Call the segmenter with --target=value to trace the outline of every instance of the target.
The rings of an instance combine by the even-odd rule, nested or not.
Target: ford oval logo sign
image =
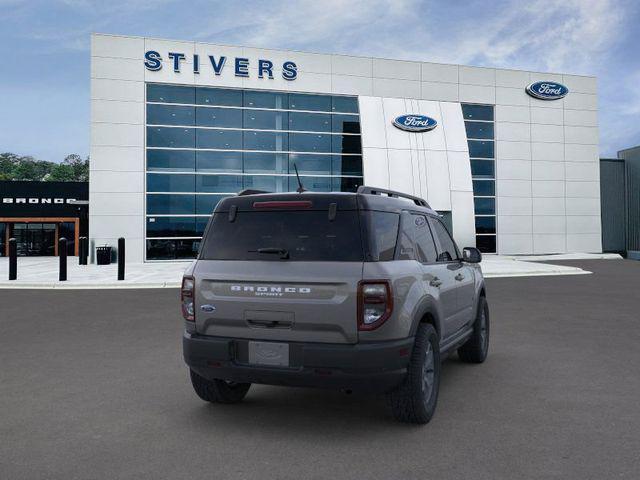
[[[565,97],[569,91],[567,87],[559,83],[546,81],[539,81],[531,84],[526,87],[526,92],[531,96],[543,100],[556,100]]]
[[[422,132],[434,129],[437,125],[437,121],[430,117],[423,115],[411,114],[407,114],[394,118],[393,125],[400,129],[411,132]]]

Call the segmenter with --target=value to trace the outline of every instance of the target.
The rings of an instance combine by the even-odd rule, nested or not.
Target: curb
[[[139,283],[129,283],[125,284],[121,283],[81,284],[79,283],[75,284],[71,283],[65,284],[58,282],[53,283],[18,283],[14,284],[0,283],[0,289],[43,289],[66,290],[89,289],[95,290],[102,289],[147,289],[170,288],[180,288],[182,283],[176,282]]]

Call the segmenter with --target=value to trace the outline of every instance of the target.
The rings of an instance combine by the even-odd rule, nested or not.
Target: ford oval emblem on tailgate
[[[207,304],[205,304],[200,307],[202,311],[207,312],[212,312],[216,310],[215,306]]]

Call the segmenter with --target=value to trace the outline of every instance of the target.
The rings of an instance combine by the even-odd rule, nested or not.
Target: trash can
[[[96,261],[97,265],[108,265],[111,263],[112,247],[105,245],[100,247],[96,247]]]

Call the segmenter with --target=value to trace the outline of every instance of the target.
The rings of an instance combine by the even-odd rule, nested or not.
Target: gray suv
[[[489,314],[478,249],[466,247],[461,254],[440,215],[423,200],[402,193],[361,186],[356,193],[264,193],[249,190],[220,201],[206,228],[197,259],[185,273],[181,291],[182,312],[185,319],[183,350],[194,390],[204,400],[216,403],[236,403],[243,399],[252,383],[278,385],[322,387],[386,393],[394,416],[401,421],[426,424],[432,417],[437,401],[442,359],[456,349],[461,361],[481,364],[487,356],[489,337]]]

